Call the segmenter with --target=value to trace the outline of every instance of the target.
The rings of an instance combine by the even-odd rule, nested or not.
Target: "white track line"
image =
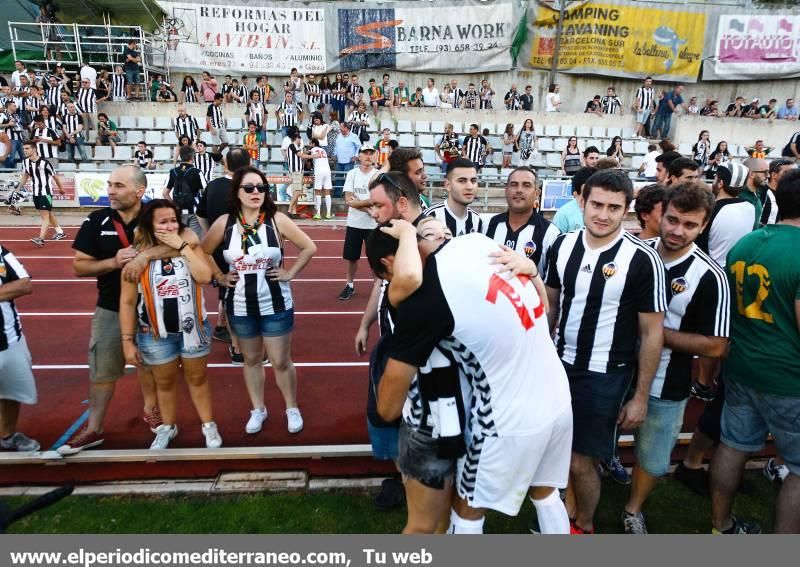
[[[33,281],[36,283],[85,283],[96,284],[96,280],[92,278],[80,278],[76,277],[71,279],[42,279],[33,277]],[[291,284],[298,283],[337,282],[344,283],[344,278],[300,278],[291,280]],[[374,279],[368,278],[356,278],[353,282],[374,282]]]
[[[20,312],[19,315],[25,317],[76,317],[93,316],[94,312]],[[359,315],[363,315],[364,311],[296,311],[294,315],[302,316],[309,315],[318,316]],[[217,311],[208,311],[207,315],[218,315]]]
[[[294,362],[295,366],[301,368],[325,368],[358,367],[367,367],[370,363],[357,361],[358,362]],[[56,364],[52,365],[32,365],[33,370],[82,370],[90,368],[88,364]],[[242,368],[242,366],[238,366],[228,363],[208,363],[207,368]],[[126,368],[130,369],[135,368],[128,364]]]

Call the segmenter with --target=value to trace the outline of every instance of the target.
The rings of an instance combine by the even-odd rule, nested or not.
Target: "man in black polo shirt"
[[[142,198],[147,187],[147,180],[141,169],[132,165],[122,165],[110,174],[107,189],[110,207],[92,212],[83,222],[72,245],[74,249],[73,270],[78,277],[97,277],[98,298],[92,322],[92,330],[89,348],[90,387],[89,392],[89,415],[87,427],[76,434],[56,450],[63,455],[71,455],[103,443],[103,422],[109,404],[114,393],[116,381],[124,374],[125,364],[122,346],[122,340],[134,340],[131,336],[121,336],[119,320],[119,307],[121,270],[136,258],[142,269],[153,258],[174,254],[174,250],[163,245],[139,252],[132,247]],[[151,372],[139,370],[139,378],[144,398],[145,421],[152,431],[161,423],[157,406],[155,384]],[[192,245],[199,243],[197,237],[188,229],[181,236]]]
[[[205,232],[219,217],[227,213],[227,206],[231,188],[231,182],[233,174],[239,168],[248,166],[250,162],[250,157],[247,151],[241,148],[230,149],[223,159],[223,164],[225,169],[224,176],[213,180],[207,185],[200,198],[196,213],[199,223]],[[214,331],[213,337],[224,342],[231,342],[230,354],[234,364],[243,364],[243,358],[239,350],[236,338],[230,331],[227,324],[226,312],[223,305],[226,288],[220,285],[219,292],[218,323]],[[217,265],[223,273],[228,273],[228,264],[222,256],[222,249],[221,247],[214,252],[213,257]]]
[[[183,223],[194,231],[198,236],[202,236],[203,230],[198,220],[196,213],[202,191],[206,186],[206,178],[194,165],[195,150],[190,146],[182,146],[179,151],[179,155],[181,162],[177,167],[171,170],[168,182],[162,193],[163,198],[172,200],[181,211]]]

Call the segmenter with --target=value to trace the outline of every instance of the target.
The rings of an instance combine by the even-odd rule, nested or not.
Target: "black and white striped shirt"
[[[280,267],[283,263],[284,252],[273,222],[268,221],[261,225],[257,232],[260,244],[251,244],[247,252],[243,252],[241,228],[235,217],[230,216],[224,234],[223,255],[231,270],[238,272],[239,278],[234,288],[228,290],[226,297],[226,308],[235,316],[263,316],[284,312],[294,307],[289,282],[281,282],[269,279],[266,272],[273,267]]]
[[[622,106],[622,102],[619,96],[616,95],[612,96],[605,96],[601,98],[601,106],[604,114],[616,114],[618,110],[620,110]]]
[[[44,120],[44,124],[45,128],[49,128],[60,134],[62,128],[62,124],[56,117],[51,115]]]
[[[298,116],[302,111],[303,107],[301,103],[295,102],[288,104],[284,101],[277,109],[278,113],[282,115],[282,126],[285,127],[293,126],[298,124]]]
[[[366,126],[356,123],[359,122],[369,123],[369,113],[365,112],[361,113],[356,110],[353,110],[348,118],[348,121],[351,125],[352,133],[359,137],[362,131]]]
[[[209,116],[212,127],[217,128],[225,128],[224,120],[222,112],[222,107],[216,105],[212,103],[209,106],[207,112],[207,118]]]
[[[10,124],[13,120],[15,124],[6,128],[0,128],[0,130],[8,135],[9,139],[13,141],[22,139],[22,128],[20,123],[20,119],[17,113],[11,114],[7,111],[0,113],[0,124]]]
[[[225,95],[233,90],[233,86],[226,83],[223,83],[221,87],[221,94]]]
[[[178,116],[175,120],[175,133],[177,138],[179,139],[184,135],[189,137],[189,139],[193,141],[197,139],[197,133],[199,129],[199,125],[195,117],[188,115]]]
[[[478,109],[478,103],[479,95],[477,91],[469,91],[464,93],[464,109]]]
[[[689,250],[680,258],[665,264],[666,272],[666,294],[668,307],[665,317],[664,328],[684,333],[692,333],[710,337],[729,337],[730,291],[725,271],[693,243]],[[680,401],[689,397],[692,373],[692,354],[673,350],[665,345],[662,350],[659,365],[650,390],[650,396],[667,400]],[[659,237],[645,241],[648,245],[657,250]]]
[[[33,196],[52,195],[51,187],[54,182],[55,173],[51,163],[41,157],[34,162],[27,158],[23,161],[23,172],[29,176],[31,183]]]
[[[302,150],[302,147],[299,147],[293,143],[290,143],[287,148],[287,164],[289,172],[303,172],[303,160],[299,154]]]
[[[76,105],[79,111],[83,113],[97,113],[96,96],[96,90],[91,88],[82,88],[77,92]]]
[[[347,87],[347,92],[350,98],[356,106],[363,98],[364,96],[364,87],[360,85],[348,84]]]
[[[652,87],[645,87],[643,86],[638,88],[635,95],[637,100],[640,111],[650,111],[653,109],[654,101],[654,92]]]
[[[453,211],[448,206],[446,200],[429,208],[424,212],[425,216],[431,216],[436,218],[441,222],[446,225],[454,237],[475,232],[482,232],[483,227],[483,223],[479,214],[468,206],[467,208],[466,215],[462,218],[457,217]]]
[[[560,291],[560,311],[555,340],[557,351],[563,362],[581,370],[605,373],[633,366],[636,362],[638,334],[638,313],[666,311],[666,272],[658,253],[636,237],[622,230],[613,241],[600,248],[592,249],[586,245],[585,229],[560,235],[553,245],[548,259],[547,286]]]
[[[194,157],[194,165],[201,173],[207,182],[213,178],[215,163],[211,155],[207,153],[196,153]]]
[[[550,249],[560,233],[559,229],[535,210],[533,210],[526,224],[515,231],[510,226],[508,221],[509,215],[507,211],[493,216],[485,225],[484,234],[498,243],[506,246],[524,255],[536,264],[544,280],[547,270],[547,260]]]
[[[321,99],[321,94],[319,86],[315,83],[309,82],[304,84],[304,88],[306,99],[306,103],[309,109],[315,110]]]
[[[27,96],[14,96],[14,99],[17,104],[18,110],[23,113],[27,108],[28,99],[31,97]],[[26,93],[30,94],[30,87],[18,87],[17,91]]]
[[[38,142],[36,147],[38,155],[43,158],[53,158],[57,157],[57,146],[44,142]],[[34,129],[32,138],[55,140],[60,137],[55,130],[48,127]]]
[[[182,88],[184,95],[184,102],[198,102],[198,91],[191,85],[184,84]]]
[[[340,81],[336,81],[332,86],[332,100],[341,101],[345,100],[346,96],[345,94],[340,94],[338,91],[343,89],[349,92],[349,85],[346,84]],[[363,86],[360,91],[363,93]]]
[[[488,144],[487,140],[481,135],[476,136],[478,137],[466,136],[461,146],[465,148],[465,158],[482,167],[484,160]]]
[[[465,92],[458,88],[457,88],[452,91],[453,101],[453,108],[460,108],[461,100],[465,96]]]
[[[22,328],[19,316],[13,300],[0,301],[0,351],[5,351],[13,344],[22,339]],[[0,245],[0,286],[30,277],[24,267],[9,250]]]
[[[56,107],[56,115],[61,118],[61,121],[63,125],[64,119],[68,112],[68,102],[60,101]]]
[[[122,99],[126,98],[126,88],[127,80],[124,74],[121,75],[115,74],[111,78],[111,95],[113,99]]]
[[[774,191],[768,187],[763,188],[764,193],[764,197],[762,215],[759,223],[763,226],[769,224],[776,224],[780,220],[779,211]]]
[[[259,129],[261,129],[265,123],[267,112],[266,108],[262,102],[252,102],[252,101],[247,104],[245,114],[248,120],[255,121]]]
[[[153,158],[153,154],[152,150],[148,149],[142,152],[137,149],[134,153],[134,157],[137,161],[140,168],[147,168],[148,164]]]
[[[61,100],[61,94],[64,89],[64,84],[59,83],[54,87],[48,87],[46,94],[46,103],[50,106],[57,106]]]
[[[40,98],[32,97],[28,97],[26,104],[25,110],[29,113],[30,116],[34,116],[39,113],[40,108],[44,105],[44,101]]]
[[[234,90],[234,96],[238,97],[242,102],[246,101],[249,95],[247,87],[244,85],[238,85]]]
[[[257,86],[252,89],[251,94],[254,92],[258,92],[260,97],[260,102],[267,104],[268,100],[267,94],[268,86],[261,87],[263,86]]]
[[[483,88],[483,86],[480,90],[480,109],[493,109],[492,99],[493,95],[491,88]]]
[[[505,96],[506,105],[506,109],[511,110],[519,110],[521,107],[520,92],[510,91]]]
[[[67,112],[64,116],[63,125],[66,130],[73,133],[79,137],[83,137],[83,131],[77,133],[76,130],[79,125],[83,125],[83,120],[80,114],[70,114]]]

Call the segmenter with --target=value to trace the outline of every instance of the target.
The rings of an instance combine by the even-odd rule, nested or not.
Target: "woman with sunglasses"
[[[202,243],[203,250],[210,255],[221,245],[230,271],[226,276],[219,270],[215,275],[215,280],[229,289],[226,299],[226,311],[231,329],[238,338],[244,361],[244,379],[253,408],[245,428],[247,433],[254,434],[260,431],[268,415],[264,400],[264,382],[263,353],[265,348],[274,371],[277,384],[284,398],[289,433],[298,433],[303,427],[303,420],[296,399],[296,372],[291,357],[291,340],[294,323],[293,301],[289,282],[299,274],[316,252],[316,245],[289,217],[279,212],[271,196],[265,175],[255,168],[245,167],[237,170],[233,177],[227,214],[222,215],[211,227]],[[298,250],[297,260],[287,269],[284,265],[283,239],[289,240]]]
[[[156,383],[158,403],[163,423],[157,427],[151,449],[166,449],[178,432],[176,423],[178,376],[182,369],[195,408],[200,418],[207,448],[219,448],[223,444],[213,418],[210,386],[207,381],[207,358],[210,351],[211,335],[201,286],[211,281],[212,269],[202,253],[188,245],[180,236],[184,228],[179,211],[173,201],[155,198],[142,208],[133,246],[140,250],[163,244],[175,249],[177,254],[170,258],[152,260],[136,284],[123,279],[120,300],[120,325],[126,362],[139,367],[145,365],[151,369]]]

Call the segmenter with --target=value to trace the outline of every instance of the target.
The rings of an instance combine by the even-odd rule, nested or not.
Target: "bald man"
[[[764,203],[768,189],[766,184],[769,171],[769,164],[766,160],[758,158],[748,158],[743,163],[749,170],[748,177],[746,183],[746,189],[738,196],[751,204],[756,208],[756,213],[754,229],[758,229],[761,225],[760,220],[762,215]]]

